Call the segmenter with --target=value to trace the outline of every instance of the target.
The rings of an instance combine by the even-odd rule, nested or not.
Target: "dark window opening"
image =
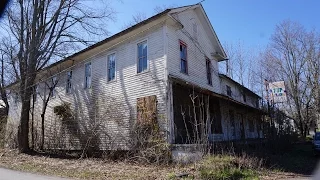
[[[71,93],[72,85],[72,71],[68,71],[67,74],[67,80],[66,89],[66,93]]]
[[[207,78],[207,83],[210,85],[212,85],[212,76],[211,71],[212,73],[212,67],[211,62],[207,57],[206,59],[206,64]]]
[[[232,91],[230,86],[226,85],[227,93],[227,95],[231,97],[232,95]]]

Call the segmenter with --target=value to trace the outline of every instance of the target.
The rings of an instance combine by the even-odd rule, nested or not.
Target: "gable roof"
[[[220,74],[219,72],[219,76],[222,78],[224,78],[234,83],[241,88],[255,96],[259,98],[260,99],[262,98],[257,94],[255,93],[251,90],[247,88],[231,78],[224,74]]]
[[[172,10],[168,13],[171,14],[177,13],[190,9],[195,9],[200,15],[199,19],[200,18],[205,22],[203,25],[207,34],[209,37],[209,39],[214,47],[216,51],[212,55],[216,57],[218,61],[223,61],[227,59],[227,55],[223,48],[213,27],[201,3],[200,3],[192,5],[186,6],[170,9]]]
[[[163,11],[134,25],[107,38],[77,52],[48,66],[36,73],[46,72],[45,71],[55,67],[65,62],[72,60],[76,57],[86,53],[89,52],[94,49],[102,46],[107,43],[117,39],[127,34],[152,22],[170,14],[173,13],[185,11],[190,9],[194,9],[199,8],[203,15],[207,23],[206,24],[209,29],[210,29],[211,33],[209,33],[211,36],[210,40],[211,40],[214,46],[217,51],[216,53],[220,54],[221,56],[220,60],[225,60],[227,56],[226,55],[216,34],[200,2],[197,4],[183,6],[175,8],[170,8]],[[20,82],[18,81],[15,82],[7,86],[6,88],[8,88]],[[169,16],[169,20],[170,18],[175,21],[177,20],[172,17],[173,16]]]

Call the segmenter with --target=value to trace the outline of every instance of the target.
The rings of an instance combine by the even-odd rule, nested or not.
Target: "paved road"
[[[67,180],[67,179],[55,177],[45,176],[34,174],[22,172],[16,171],[0,168],[0,180]]]

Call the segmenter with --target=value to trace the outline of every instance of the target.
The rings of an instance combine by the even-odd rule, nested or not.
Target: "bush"
[[[257,159],[258,158],[253,158],[246,155],[238,156],[222,155],[218,155],[216,156],[208,156],[203,159],[199,166],[199,175],[201,179],[220,179],[227,180],[250,179],[258,179],[258,174],[256,170],[260,169],[261,167],[262,161]]]
[[[145,124],[137,123],[132,132],[132,134],[131,145],[133,150],[128,154],[130,160],[136,161],[140,163],[157,164],[169,164],[171,161],[171,150],[169,145],[165,140],[163,136],[160,132],[159,127],[157,123],[151,123]]]
[[[7,118],[5,117],[0,117],[0,148],[3,148],[5,143],[5,136],[6,130]]]

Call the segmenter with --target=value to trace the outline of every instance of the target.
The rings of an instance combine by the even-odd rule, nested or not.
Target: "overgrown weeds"
[[[6,125],[7,121],[7,117],[0,117],[0,148],[4,147],[5,141]]]
[[[201,179],[231,179],[229,180],[238,179],[258,179],[259,175],[258,170],[262,168],[262,160],[252,157],[243,154],[242,156],[220,155],[213,156],[209,156],[205,157],[203,161],[199,165],[199,175]]]
[[[139,163],[157,164],[155,165],[163,164],[169,164],[171,160],[171,152],[169,144],[168,144],[162,136],[160,132],[159,127],[156,123],[149,123],[145,124],[137,124],[134,129],[133,133],[132,144],[133,150],[128,154],[128,158],[132,161],[136,161]]]

